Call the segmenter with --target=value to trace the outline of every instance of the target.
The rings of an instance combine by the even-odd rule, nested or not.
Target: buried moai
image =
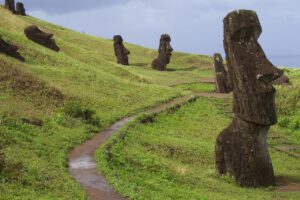
[[[24,4],[20,2],[19,1],[16,5],[16,14],[24,16],[26,16],[26,12],[24,6]]]
[[[275,107],[275,95],[276,91],[271,82],[282,75],[282,71],[273,66],[271,62],[266,57],[260,45],[257,41],[262,31],[260,23],[256,13],[248,10],[240,10],[229,13],[224,20],[224,47],[226,54],[228,72],[232,82],[233,94],[233,111],[234,115],[233,120],[230,126],[222,131],[216,141],[216,167],[218,174],[223,175],[228,174],[233,176],[240,186],[247,187],[255,187],[270,186],[275,184],[274,172],[271,159],[268,151],[267,136],[270,126],[277,123],[277,119]]]
[[[40,30],[37,26],[33,25],[30,26],[26,27],[24,30],[24,32],[28,39],[33,41],[41,45],[58,52],[60,49],[56,44],[54,39],[52,39],[53,35],[54,34],[46,33]]]
[[[215,76],[216,92],[219,93],[227,93],[231,92],[230,83],[228,75],[223,63],[223,59],[221,55],[222,54],[215,53],[213,56],[213,67],[215,72]]]
[[[165,71],[166,69],[167,64],[171,63],[170,62],[173,49],[171,46],[170,41],[171,43],[171,38],[168,34],[164,34],[162,35],[161,35],[159,48],[158,50],[159,54],[157,58],[153,60],[152,64],[152,68],[161,71]]]
[[[15,58],[21,61],[22,61],[26,60],[18,53],[18,49],[20,49],[16,46],[8,43],[1,38],[1,35],[0,37],[0,53],[2,53]]]
[[[117,63],[120,64],[125,65],[129,65],[129,60],[128,56],[130,53],[130,51],[125,47],[123,43],[123,39],[122,36],[118,35],[116,35],[113,37],[114,45],[114,51],[115,55],[117,58]]]
[[[5,0],[5,6],[4,4],[5,9],[7,9],[11,11],[13,13],[17,12],[16,11],[15,8],[15,4],[14,0]]]

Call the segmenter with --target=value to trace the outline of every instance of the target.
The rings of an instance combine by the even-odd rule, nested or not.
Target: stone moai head
[[[54,34],[46,33],[40,30],[37,26],[33,25],[31,26],[29,26],[24,29],[24,32],[28,39],[33,41],[41,45],[58,52],[60,49],[56,44],[54,39],[52,39],[53,35]]]
[[[19,1],[16,5],[16,14],[24,16],[26,16],[26,12],[24,6],[24,4],[20,2]]]
[[[275,89],[272,85],[271,82],[282,75],[282,71],[273,66],[273,65],[267,58],[257,40],[261,34],[262,30],[257,14],[253,11],[247,10],[240,10],[229,13],[224,20],[224,46],[227,58],[228,72],[232,82],[234,97],[234,106],[233,111],[236,116],[245,121],[252,123],[269,126],[277,123],[277,120],[275,106]]]
[[[223,75],[227,75],[227,73],[224,66],[223,61],[223,59],[221,55],[222,54],[216,53],[213,55],[214,69],[215,73],[219,73],[220,72],[225,74]]]
[[[9,10],[13,13],[17,12],[16,11],[15,8],[15,4],[14,0],[5,0],[5,4],[4,7]]]
[[[164,34],[162,35],[161,35],[159,48],[158,53],[159,51],[159,59],[163,60],[164,61],[166,65],[170,63],[171,57],[173,50],[173,49],[170,43],[171,42],[171,38],[168,34]]]
[[[166,67],[170,62],[171,57],[173,49],[170,44],[171,40],[171,38],[168,34],[165,34],[161,35],[159,48],[158,50],[159,54],[157,58],[153,60],[152,64],[152,68],[158,70],[162,71],[166,70]]]
[[[114,49],[115,55],[117,58],[117,63],[120,64],[125,65],[129,65],[129,60],[128,56],[130,53],[130,51],[124,47],[123,40],[122,36],[118,35],[116,35],[113,37],[114,45]]]
[[[23,62],[24,61],[26,60],[18,53],[19,48],[17,46],[10,44],[3,40],[1,36],[0,37],[0,53],[7,54],[5,55],[11,56]]]

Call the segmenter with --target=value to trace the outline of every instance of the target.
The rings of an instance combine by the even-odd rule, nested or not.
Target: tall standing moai
[[[173,50],[173,49],[170,43],[171,42],[171,38],[168,34],[164,34],[162,35],[161,35],[159,48],[158,50],[159,54],[157,58],[153,60],[152,64],[152,68],[161,71],[165,71],[166,69],[167,64],[171,63],[170,62]]]
[[[221,55],[222,54],[216,53],[213,56],[213,68],[215,72],[216,91],[218,93],[227,93],[231,92],[231,86],[229,77],[223,63],[223,59]]]
[[[26,12],[24,6],[25,5],[21,2],[18,2],[16,5],[16,14],[24,16],[26,16]]]
[[[16,11],[15,8],[15,4],[14,0],[5,0],[5,4],[4,7],[9,10],[13,13],[17,12]]]
[[[261,34],[262,30],[257,14],[253,11],[247,10],[240,10],[229,13],[224,20],[224,46],[229,74],[232,80],[233,94],[233,111],[234,115],[233,120],[229,127],[223,130],[216,140],[216,167],[218,174],[223,175],[228,174],[233,176],[239,185],[246,187],[255,187],[270,186],[275,184],[274,172],[268,149],[267,136],[270,126],[277,123],[277,119],[275,105],[275,95],[276,91],[271,82],[281,76],[283,72],[275,67],[267,58],[257,40]]]
[[[116,35],[113,37],[114,45],[114,51],[115,55],[117,58],[117,63],[120,64],[125,65],[129,65],[129,60],[128,56],[130,53],[130,51],[125,47],[123,43],[123,39],[122,36],[118,35]]]

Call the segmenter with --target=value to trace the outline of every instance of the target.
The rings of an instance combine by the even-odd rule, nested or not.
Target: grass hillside
[[[175,52],[168,72],[161,72],[153,71],[150,67],[151,60],[157,55],[157,51],[130,44],[125,44],[132,54],[130,58],[131,67],[117,66],[113,51],[111,39],[98,38],[72,31],[62,27],[47,23],[29,16],[25,17],[14,15],[0,7],[0,34],[4,40],[21,47],[19,51],[26,61],[22,63],[13,58],[0,53],[0,189],[1,193],[0,199],[67,199],[85,199],[86,195],[76,182],[68,175],[67,164],[67,154],[76,145],[93,136],[93,134],[107,127],[118,119],[140,111],[186,93],[182,88],[168,87],[172,85],[197,82],[201,77],[206,77],[211,75],[209,68],[212,60],[207,56],[193,55]],[[25,27],[34,24],[43,30],[54,34],[54,38],[61,49],[59,53],[54,52],[28,40],[22,31]]]

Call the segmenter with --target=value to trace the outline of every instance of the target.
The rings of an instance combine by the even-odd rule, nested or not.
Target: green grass
[[[16,45],[20,48],[20,52],[27,62],[23,63],[0,53],[0,189],[1,193],[0,198],[5,200],[14,199],[86,199],[85,193],[67,172],[67,155],[72,148],[90,138],[97,132],[107,127],[118,119],[144,110],[155,105],[186,93],[183,89],[167,87],[171,85],[197,82],[200,78],[210,75],[211,58],[206,56],[194,55],[177,52],[173,54],[172,61],[169,66],[170,71],[161,73],[151,69],[150,64],[153,58],[157,56],[157,51],[130,44],[125,44],[131,52],[130,60],[131,66],[124,67],[116,64],[116,59],[113,52],[113,44],[111,39],[99,38],[83,34],[27,16],[26,17],[14,15],[0,7],[0,34],[4,40]],[[23,33],[25,27],[34,24],[43,30],[54,34],[54,38],[61,49],[59,53],[54,52],[28,40]]]
[[[186,105],[175,112],[165,112],[155,117],[147,123],[135,122],[127,129],[122,130],[120,133],[126,133],[125,139],[121,139],[116,136],[113,140],[117,143],[111,147],[108,155],[106,147],[102,147],[97,153],[99,164],[111,183],[115,186],[120,193],[132,199],[178,199],[182,200],[203,199],[237,199],[259,199],[263,200],[284,199],[300,199],[300,193],[294,193],[282,192],[272,187],[264,189],[248,189],[242,188],[236,185],[233,180],[228,177],[218,177],[215,172],[214,161],[214,156],[215,140],[217,136],[231,121],[230,117],[223,114],[229,109],[228,104],[231,99],[223,100],[219,100],[203,97],[192,103]],[[293,177],[294,180],[300,183],[300,169],[299,160],[288,156],[288,155],[271,150],[271,154],[275,170],[276,176]]]

